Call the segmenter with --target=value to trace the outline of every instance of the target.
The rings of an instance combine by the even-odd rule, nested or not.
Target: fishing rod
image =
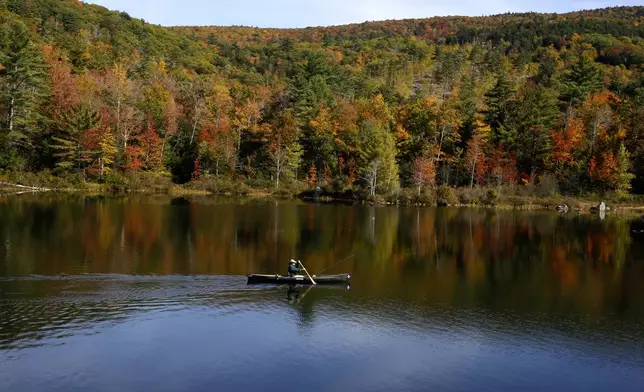
[[[332,265],[321,271],[320,272],[320,273],[324,272],[337,265],[354,257],[354,255],[351,255]]]

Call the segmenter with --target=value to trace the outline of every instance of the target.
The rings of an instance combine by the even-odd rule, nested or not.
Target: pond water
[[[520,390],[644,390],[644,239],[631,232],[628,219],[487,210],[353,206],[152,197],[106,198],[19,195],[0,199],[0,391],[261,391],[284,390],[331,391]],[[247,273],[285,273],[289,258],[299,258],[312,274],[352,273],[351,286],[290,287],[270,285],[246,285]]]

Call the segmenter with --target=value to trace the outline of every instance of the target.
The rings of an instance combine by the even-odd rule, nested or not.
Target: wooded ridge
[[[321,187],[334,192],[357,191],[367,197],[383,196],[403,187],[421,194],[442,185],[453,187],[492,187],[513,192],[522,187],[540,187],[544,193],[576,195],[609,193],[621,197],[644,191],[644,7],[619,7],[560,14],[507,14],[485,17],[444,17],[298,29],[269,29],[245,27],[164,27],[148,24],[127,14],[73,0],[0,0],[0,170],[9,173],[43,172],[70,181],[125,185],[133,174],[167,179],[179,184],[228,181],[303,189]]]

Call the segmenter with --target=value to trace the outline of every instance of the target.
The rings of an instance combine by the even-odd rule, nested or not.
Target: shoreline
[[[532,203],[522,204],[518,205],[501,201],[495,205],[487,205],[476,203],[464,204],[460,203],[450,204],[424,203],[400,203],[381,201],[383,202],[363,200],[331,199],[317,200],[306,197],[298,199],[308,202],[324,204],[366,205],[385,206],[414,207],[449,208],[467,208],[492,209],[510,211],[548,211],[565,215],[576,214],[580,215],[585,214],[589,214],[596,215],[597,213],[591,211],[593,204],[588,202],[582,203],[584,207],[580,208],[570,209],[566,212],[559,212],[556,208],[558,204],[549,203],[537,198],[532,199]],[[612,204],[604,214],[611,214],[643,216],[644,212],[644,205],[616,204]]]
[[[175,184],[166,188],[124,189],[116,191],[108,189],[101,184],[88,184],[87,186],[79,187],[50,188],[22,185],[13,189],[5,183],[0,189],[0,195],[7,196],[30,194],[78,194],[88,196],[126,196],[130,195],[184,197],[219,197],[252,200],[298,200],[309,203],[359,205],[414,207],[482,208],[489,209],[523,211],[546,211],[557,212],[563,214],[597,214],[591,210],[602,200],[595,202],[585,198],[576,198],[561,196],[538,197],[534,196],[517,196],[513,195],[501,196],[493,203],[473,202],[469,203],[455,202],[439,202],[428,197],[421,200],[415,200],[400,195],[378,196],[374,198],[361,197],[357,194],[350,193],[352,197],[346,197],[325,193],[315,196],[311,195],[312,190],[301,192],[285,189],[262,189],[258,188],[230,189],[224,189],[220,191],[193,188],[189,186]],[[628,202],[606,202],[607,206],[606,214],[635,215],[644,215],[644,203]],[[567,212],[557,211],[557,205],[568,204]],[[460,188],[452,188],[455,192]]]
[[[301,182],[286,183],[280,188],[275,188],[273,182],[256,180],[242,181],[225,178],[201,179],[183,184],[172,183],[169,173],[141,173],[103,183],[75,181],[42,173],[25,173],[5,172],[0,178],[0,196],[28,194],[77,194],[99,196],[139,195],[181,197],[220,197],[253,200],[300,200],[305,202],[329,204],[396,206],[419,207],[492,208],[502,210],[531,211],[549,211],[582,214],[599,212],[594,210],[602,201],[606,203],[606,213],[634,214],[644,215],[644,195],[630,195],[619,197],[614,194],[599,195],[591,194],[574,197],[565,195],[552,194],[545,196],[536,194],[533,190],[521,187],[501,188],[480,188],[440,186],[432,189],[425,189],[419,193],[418,189],[402,188],[389,194],[371,197],[358,190],[349,189],[334,191],[324,187],[313,189]]]

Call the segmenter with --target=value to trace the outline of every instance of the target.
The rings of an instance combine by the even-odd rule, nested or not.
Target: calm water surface
[[[236,203],[199,199],[138,198],[126,199],[37,197],[24,196],[0,198],[0,391],[262,391],[285,390],[328,391],[521,390],[644,390],[644,240],[631,233],[628,220],[544,213],[516,213],[486,210],[337,206],[291,203]],[[352,286],[297,288],[245,285],[247,273],[284,273],[289,257],[300,258],[312,274],[352,272]]]

